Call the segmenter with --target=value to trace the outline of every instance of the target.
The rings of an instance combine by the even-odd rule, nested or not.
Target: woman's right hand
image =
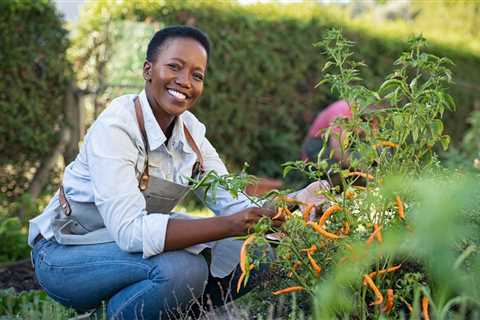
[[[229,216],[230,222],[231,223],[233,236],[239,236],[244,235],[249,233],[253,230],[253,226],[264,216],[271,217],[269,218],[275,217],[276,213],[273,209],[265,208],[252,207],[240,211],[236,213]],[[272,225],[279,228],[284,221],[283,218],[272,220]]]

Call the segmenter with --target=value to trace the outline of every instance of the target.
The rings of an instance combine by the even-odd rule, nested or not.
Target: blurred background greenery
[[[324,31],[333,26],[341,27],[347,37],[357,43],[358,57],[368,65],[361,74],[368,86],[376,87],[391,69],[393,61],[405,47],[409,35],[421,33],[428,38],[431,52],[454,60],[454,83],[449,89],[457,105],[457,110],[444,116],[447,131],[452,137],[453,145],[443,156],[448,167],[473,169],[472,162],[479,152],[480,68],[480,5],[478,1],[438,1],[434,3],[422,1],[346,1],[340,2],[308,1],[302,2],[202,1],[87,1],[82,5],[78,21],[65,23],[53,3],[49,1],[5,0],[0,2],[1,8],[0,111],[2,115],[0,130],[0,216],[19,217],[23,226],[31,216],[39,212],[58,185],[63,165],[73,160],[87,128],[114,96],[138,92],[144,87],[141,72],[147,44],[153,32],[166,25],[179,24],[195,25],[209,34],[213,45],[204,95],[193,111],[207,126],[207,135],[233,172],[248,161],[252,174],[280,178],[280,163],[298,158],[301,144],[310,123],[321,109],[337,99],[325,86],[315,87],[322,77],[321,68],[325,62],[318,49],[313,47]]]
[[[302,141],[311,122],[319,111],[337,98],[325,86],[315,87],[322,77],[321,69],[325,61],[318,49],[313,47],[325,31],[334,26],[342,28],[346,37],[356,42],[358,57],[368,65],[360,74],[368,86],[376,87],[390,71],[394,60],[405,47],[409,35],[422,33],[429,41],[431,52],[454,60],[454,82],[449,89],[457,105],[457,110],[444,115],[446,130],[452,137],[452,147],[441,155],[444,165],[458,171],[476,172],[472,162],[479,157],[480,139],[480,2],[476,1],[310,1],[299,2],[211,1],[84,1],[78,21],[65,23],[53,1],[1,0],[0,5],[0,151],[0,242],[10,244],[0,249],[0,262],[25,258],[28,254],[25,238],[28,219],[39,213],[58,186],[64,164],[73,160],[87,128],[112,99],[122,94],[139,92],[143,86],[141,72],[147,43],[154,32],[164,26],[176,24],[194,25],[208,33],[213,45],[206,81],[205,94],[193,111],[207,126],[207,135],[233,172],[237,170],[247,161],[253,174],[277,178],[281,176],[280,163],[298,159]]]

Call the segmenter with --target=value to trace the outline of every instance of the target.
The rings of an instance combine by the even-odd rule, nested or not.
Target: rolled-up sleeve
[[[138,188],[138,182],[135,169],[139,151],[136,142],[129,133],[128,122],[121,123],[116,119],[111,121],[107,118],[96,122],[86,138],[85,146],[95,203],[104,221],[105,226],[121,249],[130,252],[142,252],[145,258],[161,253],[164,248],[165,238],[169,215],[160,213],[147,215],[145,198]]]

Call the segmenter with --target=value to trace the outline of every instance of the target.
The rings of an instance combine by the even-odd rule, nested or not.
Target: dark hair
[[[167,40],[175,38],[189,38],[193,39],[197,41],[203,46],[207,53],[207,60],[210,53],[210,43],[207,35],[198,29],[193,27],[180,25],[178,26],[174,26],[166,27],[156,32],[152,39],[150,41],[148,45],[146,56],[146,60],[153,62],[161,47],[165,44]]]

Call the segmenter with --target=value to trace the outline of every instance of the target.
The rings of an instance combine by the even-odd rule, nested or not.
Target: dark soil
[[[41,289],[36,279],[35,275],[30,259],[20,261],[0,264],[0,289],[14,288],[17,292]]]

